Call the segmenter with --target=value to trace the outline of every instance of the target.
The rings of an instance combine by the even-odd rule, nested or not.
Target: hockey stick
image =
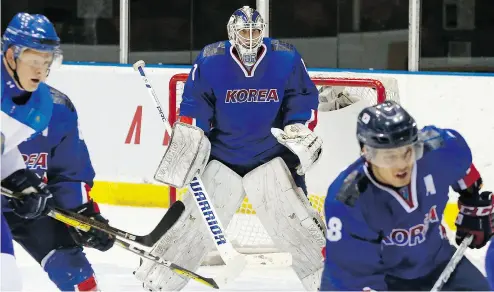
[[[100,230],[112,235],[134,242],[147,247],[152,247],[179,219],[185,208],[184,204],[180,201],[176,201],[167,211],[156,227],[148,234],[143,236],[135,235],[130,233],[113,227],[105,223],[90,219],[80,214],[59,208],[54,207],[55,215],[60,217],[62,215],[66,217],[70,217],[79,222]]]
[[[78,213],[66,210],[56,207],[52,207],[48,215],[58,220],[87,232],[92,228],[94,228],[115,236],[137,243],[144,246],[151,247],[178,221],[185,208],[184,204],[180,201],[176,201],[168,210],[164,216],[153,230],[149,234],[141,236],[130,233],[113,227],[108,224],[91,219]],[[2,195],[19,199],[25,194],[14,193],[2,187]],[[68,218],[69,218],[73,218],[69,223],[62,220]]]
[[[464,239],[450,260],[446,266],[433,287],[431,291],[440,291],[444,284],[446,284],[449,278],[454,271],[456,267],[463,257],[466,251],[466,250],[473,240],[473,235],[471,235]]]
[[[106,224],[89,218],[83,215],[58,208],[52,207],[47,207],[48,211],[47,216],[85,232],[87,232],[94,228],[98,229],[108,234],[118,237],[122,237],[130,241],[140,243],[132,239],[133,235],[124,231],[115,232],[116,229]],[[219,289],[214,279],[201,276],[189,270],[179,266],[174,263],[153,255],[146,251],[126,241],[116,238],[115,243],[122,248],[137,255],[167,267],[177,274],[187,277],[212,288]],[[178,219],[184,210],[184,204],[180,201],[176,201],[168,211],[158,225],[148,236],[158,239],[169,230]],[[2,188],[2,195],[19,199],[23,194],[7,192]],[[166,219],[168,221],[173,220],[173,224],[169,224],[169,228],[162,228],[165,227],[162,223]],[[173,218],[167,214],[174,214]],[[146,241],[150,242],[151,238]],[[161,225],[161,228],[157,228]]]
[[[217,289],[219,288],[214,279],[201,276],[189,270],[179,266],[174,263],[153,255],[148,252],[133,245],[123,240],[117,238],[115,242],[117,245],[141,257],[152,261],[169,268],[174,272],[194,280],[210,287]],[[86,232],[90,230],[91,226],[81,221],[84,219],[82,215],[76,217],[70,216],[74,214],[64,214],[64,210],[58,209],[49,210],[48,216],[72,226]],[[174,203],[167,213],[171,211],[175,212],[177,211],[171,210],[176,203]],[[180,202],[177,206],[183,206],[183,204],[180,200],[176,202]],[[159,239],[166,231],[157,238]],[[93,220],[86,217],[87,220]],[[176,218],[180,217],[180,215]]]
[[[154,256],[148,252],[133,245],[123,240],[117,238],[115,242],[117,245],[139,256],[155,262],[159,264],[167,267],[177,274],[182,275],[213,288],[217,289],[219,288],[214,279],[201,276],[191,271],[159,257]],[[57,208],[49,211],[48,216],[86,232],[92,229],[90,225],[81,221],[86,220],[90,220],[98,222],[81,215],[74,217],[73,215],[78,213],[69,212]],[[167,213],[171,211],[175,212],[177,211],[171,210],[176,203],[174,203]],[[177,206],[183,206],[183,204],[180,200],[176,202],[180,202]],[[166,231],[157,238],[159,239]],[[65,215],[64,212],[70,213]],[[180,217],[180,214],[177,219]]]
[[[145,258],[163,266],[167,267],[177,274],[184,276],[198,282],[215,289],[220,289],[216,282],[213,278],[207,278],[199,275],[189,270],[179,266],[170,261],[165,260],[148,252],[131,245],[125,241],[117,240],[116,243],[120,246],[134,253],[143,258]]]
[[[209,233],[222,259],[225,263],[227,267],[227,272],[223,277],[223,284],[226,284],[229,280],[238,276],[244,269],[247,263],[245,256],[237,252],[231,243],[226,237],[223,226],[203,183],[199,177],[194,177],[188,187],[195,200],[197,206],[202,216],[201,216],[206,226],[210,231]],[[134,70],[139,72],[142,78],[150,96],[153,100],[167,132],[171,138],[172,132],[172,127],[169,123],[162,109],[161,104],[154,90],[145,74],[144,70],[145,62],[140,60],[133,65]],[[204,209],[206,205],[208,208]]]

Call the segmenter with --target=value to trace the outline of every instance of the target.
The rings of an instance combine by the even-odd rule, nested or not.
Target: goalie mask
[[[242,63],[246,66],[253,66],[257,60],[258,49],[262,46],[265,25],[264,21],[259,12],[253,9],[248,6],[244,6],[233,13],[227,25],[228,35],[231,45],[235,47]]]

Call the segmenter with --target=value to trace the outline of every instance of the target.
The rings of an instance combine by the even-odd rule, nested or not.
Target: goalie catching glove
[[[358,96],[349,93],[344,86],[322,86],[319,90],[319,103],[318,110],[322,112],[333,111],[341,109],[353,104],[361,100]]]
[[[154,178],[158,181],[176,188],[181,188],[188,185],[194,177],[200,175],[204,170],[210,155],[211,145],[208,139],[200,128],[185,123],[177,122],[174,125],[169,145],[155,174]]]
[[[299,158],[301,164],[296,167],[298,175],[304,175],[320,157],[322,152],[322,139],[319,137],[303,124],[298,123],[285,126],[284,131],[277,128],[271,128],[271,132],[278,141],[281,144],[285,146]]]

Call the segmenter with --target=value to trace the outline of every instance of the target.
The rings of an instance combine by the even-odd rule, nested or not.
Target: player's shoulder
[[[68,96],[68,95],[53,87],[48,85],[54,105],[60,108],[61,107],[64,109],[68,110],[70,112],[76,112],[76,110],[74,105]]]
[[[441,128],[431,125],[423,127],[419,134],[419,139],[424,145],[424,152],[429,153],[443,149],[454,149],[469,148],[464,138],[458,131],[451,129]]]
[[[372,185],[365,172],[365,160],[360,158],[352,164],[340,174],[330,186],[328,190],[328,194],[325,201],[325,214],[328,226],[338,221],[336,224],[343,224],[345,232],[350,238],[362,239],[374,243],[379,243],[379,237],[377,234],[377,229],[372,227],[369,220],[372,216],[376,216],[377,211],[373,211],[374,207],[374,200],[373,196],[368,196],[372,190]]]
[[[296,53],[297,51],[294,45],[284,41],[276,39],[268,38],[264,38],[264,43],[268,48],[270,51],[277,52]]]
[[[296,60],[302,58],[294,45],[287,42],[275,39],[268,38],[264,38],[264,40],[263,41],[271,55],[275,55],[290,59]]]
[[[354,207],[361,196],[367,189],[370,182],[364,171],[365,161],[362,157],[360,157],[346,169],[342,171],[334,181],[330,185],[326,199],[326,203],[330,205],[342,205],[350,207]]]
[[[53,113],[50,122],[50,128],[52,132],[59,128],[62,132],[73,127],[77,124],[78,115],[75,106],[67,95],[59,90],[49,85],[50,92],[53,103]]]
[[[229,41],[224,40],[226,41],[221,41],[213,43],[207,45],[202,49],[198,58],[203,60],[206,59],[216,56],[221,56],[226,55],[227,47],[229,47]]]
[[[458,176],[462,176],[472,164],[472,152],[463,136],[458,131],[451,129],[443,129],[433,126],[426,126],[421,131],[419,135],[420,139],[424,144],[424,154],[421,160],[432,165],[441,165],[444,170],[443,173],[449,173],[455,180]]]

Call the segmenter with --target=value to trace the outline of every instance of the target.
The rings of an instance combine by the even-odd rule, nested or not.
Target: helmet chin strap
[[[22,90],[25,90],[23,86],[22,85],[17,72],[16,69],[14,69],[11,67],[10,62],[7,61],[7,64],[9,68],[13,73],[13,77],[14,79]],[[16,67],[17,69],[17,58],[14,58],[14,62],[16,63]]]

